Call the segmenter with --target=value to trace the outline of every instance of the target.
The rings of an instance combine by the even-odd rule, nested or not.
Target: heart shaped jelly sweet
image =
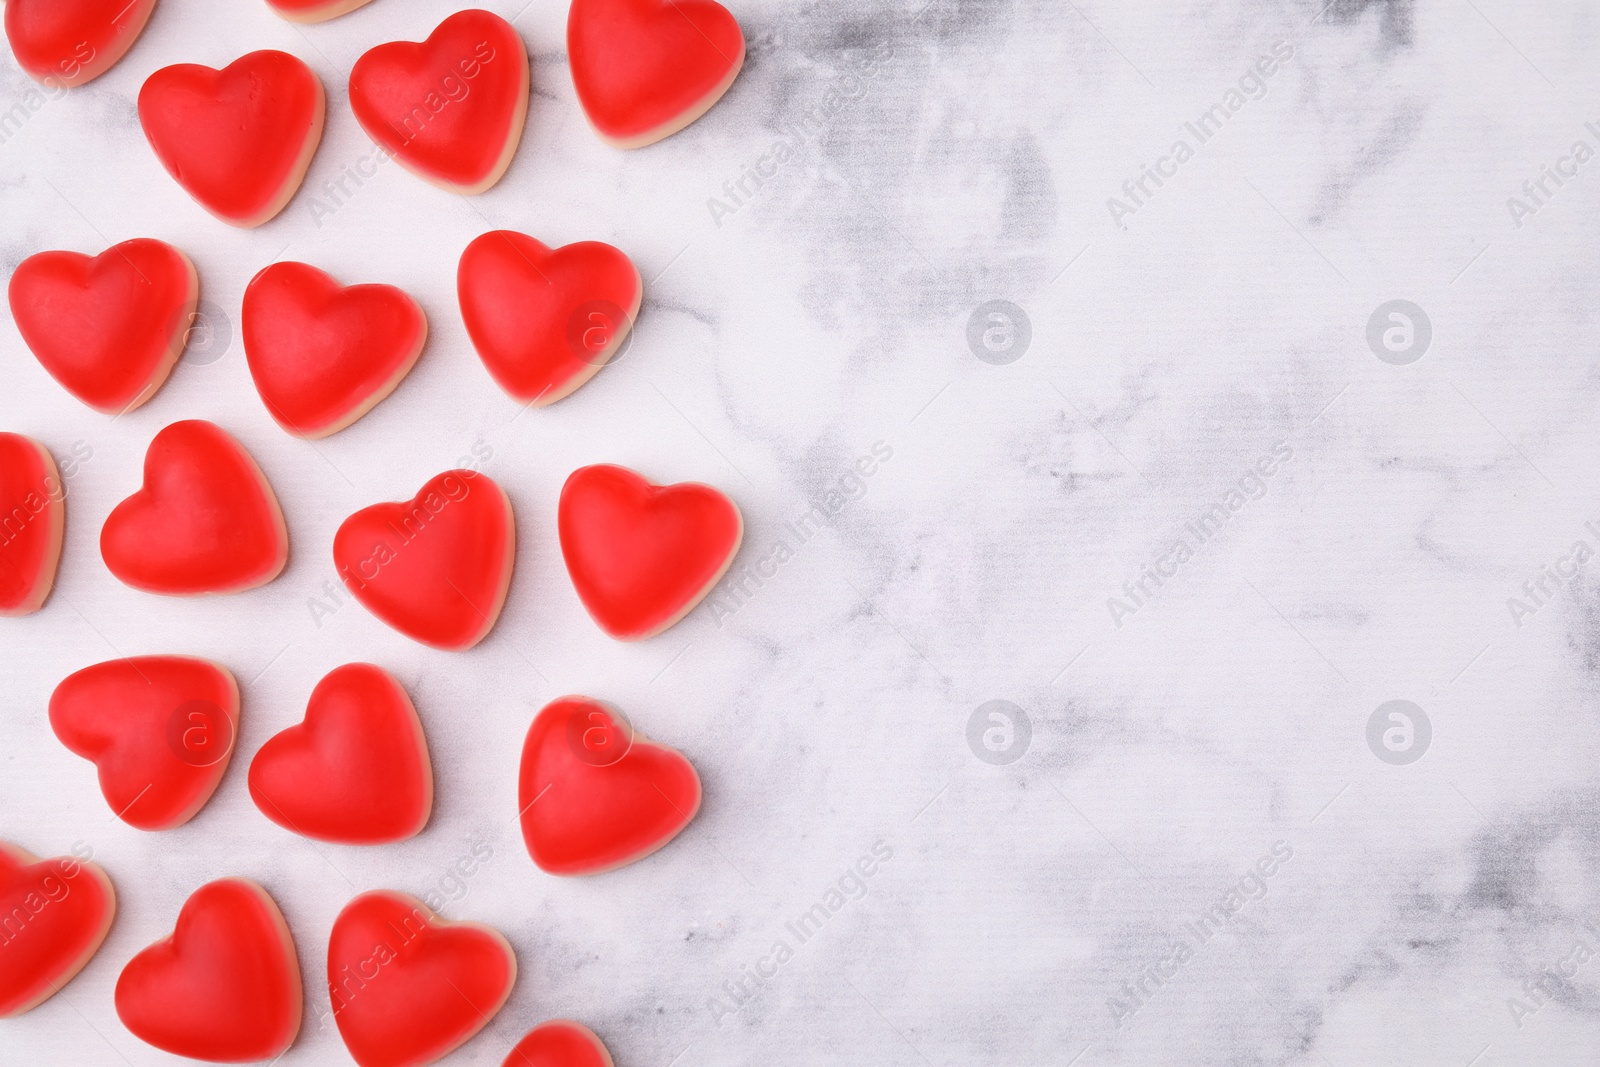
[[[593,875],[635,862],[667,844],[695,817],[701,803],[701,782],[691,763],[678,752],[638,734],[616,710],[584,696],[568,696],[552,702],[537,714],[525,738],[519,775],[520,823],[529,854],[542,870],[557,875]]]
[[[736,506],[718,490],[695,482],[657,487],[628,469],[612,465],[593,465],[574,471],[563,486],[558,509],[559,538],[568,571],[583,605],[606,633],[624,641],[654,636],[676,623],[707,595],[731,564],[742,540],[742,519]]]
[[[52,455],[44,446],[22,435],[0,432],[0,616],[22,616],[40,609],[50,594],[58,568],[65,526],[65,489]]]
[[[183,905],[172,934],[141,951],[126,964],[117,982],[113,999],[118,1016],[130,1032],[152,1046],[177,1055],[216,1062],[271,1061],[289,1048],[299,1033],[302,1015],[302,986],[295,943],[278,906],[262,887],[243,878],[225,878],[200,886]]]
[[[738,24],[726,8],[712,0],[573,0],[569,10],[567,33],[568,54],[577,95],[588,120],[602,138],[617,147],[636,148],[658,141],[693,123],[716,103],[736,79],[745,58],[745,41]]]
[[[156,240],[141,238],[122,242],[93,257],[70,251],[46,251],[30,256],[17,267],[7,289],[12,314],[25,343],[48,373],[79,400],[103,413],[117,415],[140,407],[162,386],[183,351],[194,319],[199,293],[198,279],[191,260],[176,248]]]
[[[319,682],[311,694],[304,721],[271,737],[255,755],[248,774],[249,793],[263,814],[286,829],[315,839],[348,844],[379,844],[403,840],[417,834],[429,819],[433,794],[432,772],[421,722],[406,691],[389,673],[371,664],[355,663],[338,667]]]
[[[413,299],[393,285],[367,284],[344,287],[323,271],[301,262],[277,262],[260,271],[246,288],[242,309],[242,335],[251,376],[271,416],[289,433],[313,439],[330,435],[358,420],[396,388],[418,360],[428,336],[426,317]]]
[[[179,656],[141,656],[103,662],[77,671],[56,686],[49,703],[49,720],[55,735],[70,751],[96,763],[101,791],[113,812],[127,824],[143,830],[166,830],[188,821],[211,797],[227,768],[238,732],[239,692],[234,676],[224,668],[207,660]]]
[[[76,856],[40,860],[16,846],[0,840],[0,1020],[22,1014],[53,996],[87,964],[100,947],[115,917],[116,901],[112,883],[100,867]]]
[[[289,21],[309,24],[330,20],[364,6],[372,0],[267,0],[267,4],[276,13]]]
[[[515,526],[510,502],[503,490],[487,476],[468,470],[452,470],[433,477],[410,502],[376,504],[353,514],[338,528],[333,545],[334,563],[343,582],[369,611],[405,635],[436,648],[458,651],[470,648],[488,634],[503,607],[515,561]]]
[[[197,202],[222,221],[244,228],[257,227],[279,214],[299,187],[322,136],[326,107],[324,89],[313,71],[298,58],[278,50],[251,51],[221,70],[195,64],[180,64],[158,69],[145,82],[138,97],[139,118],[149,142],[165,169]]]
[[[18,64],[29,76],[46,85],[78,86],[95,79],[115,65],[137,40],[156,6],[156,0],[11,0],[5,5],[4,30]]]
[[[447,17],[424,42],[394,42],[378,45],[361,56],[350,72],[350,105],[363,129],[382,148],[413,173],[454,193],[475,194],[492,187],[506,171],[519,143],[527,115],[530,77],[526,46],[507,20],[482,9],[467,9]]]
[[[287,530],[275,494],[249,453],[227,433],[205,420],[188,420],[168,425],[154,437],[145,455],[143,487],[115,507],[101,528],[101,554],[111,572],[129,586],[152,592],[174,595],[239,592],[270,582],[282,571],[288,556]]]
[[[502,1067],[614,1067],[610,1054],[598,1037],[584,1025],[568,1020],[553,1020],[536,1026],[515,1046],[502,1063]]]
[[[348,1051],[361,1067],[420,1067],[438,1060],[469,1040],[491,1020],[508,999],[518,971],[511,945],[496,931],[482,924],[444,921],[414,897],[380,889],[357,896],[336,916],[329,942],[327,972],[334,1018]]]
[[[527,235],[502,229],[478,236],[463,252],[458,269],[458,297],[468,334],[495,382],[518,402],[542,407],[570,394],[596,374],[623,344],[637,316],[642,297],[642,280],[628,257],[610,245],[590,240],[552,249]]]

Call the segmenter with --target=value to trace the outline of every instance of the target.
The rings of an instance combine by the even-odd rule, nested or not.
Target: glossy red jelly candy
[[[479,8],[450,14],[424,42],[391,42],[376,46],[361,56],[351,70],[349,92],[352,111],[369,136],[411,172],[452,192],[474,195],[494,185],[506,171],[520,141],[527,115],[530,74],[526,48],[516,30],[502,17]]]
[[[198,202],[221,221],[244,228],[259,226],[279,214],[299,187],[322,136],[325,116],[325,94],[319,79],[304,62],[282,51],[264,50],[249,53],[220,70],[196,64],[180,64],[158,69],[145,82],[138,97],[138,114],[147,138],[166,171]]]
[[[571,71],[579,101],[592,126],[605,141],[622,148],[642,147],[672,134],[694,122],[717,102],[736,79],[745,57],[745,41],[738,24],[728,10],[714,0],[573,0],[568,15],[567,42]]]
[[[496,383],[518,402],[542,407],[570,394],[596,374],[622,346],[636,318],[642,298],[642,281],[634,265],[619,249],[597,241],[580,242],[553,249],[522,233],[501,229],[480,235],[465,248],[458,267],[457,291],[464,322],[476,350]]]
[[[418,833],[430,817],[433,795],[433,778],[422,725],[408,694],[391,674],[371,664],[353,663],[336,668],[320,681],[311,694],[303,722],[272,736],[255,755],[248,774],[249,794],[263,814],[284,828],[314,839],[347,844],[377,844],[401,841]]]
[[[334,563],[343,582],[368,610],[401,633],[430,646],[455,651],[471,648],[488,634],[502,610],[515,559],[515,526],[509,498],[489,477],[469,470],[452,470],[433,477],[411,501],[382,503],[358,511],[345,520],[334,537]]]
[[[360,1067],[418,1067],[435,1062],[469,1040],[492,1019],[508,999],[518,971],[511,945],[496,930],[477,923],[444,921],[418,900],[398,892],[379,890],[362,894],[350,901],[335,919],[328,946],[327,973],[334,1018],[347,1049]]]
[[[0,1020],[20,1015],[53,996],[86,965],[99,949],[114,919],[117,904],[112,884],[102,869],[77,855],[40,860],[19,847],[0,840]]]
[[[143,487],[114,508],[101,530],[101,554],[112,574],[136,589],[172,595],[239,592],[270,582],[282,571],[288,556],[287,529],[275,495],[250,454],[226,432],[205,420],[188,420],[168,425],[154,437],[145,455]]]
[[[613,1067],[613,1060],[601,1040],[583,1024],[568,1020],[553,1020],[539,1025],[525,1035],[503,1061],[502,1067]]]
[[[576,470],[563,486],[558,509],[559,538],[568,571],[581,601],[598,624],[612,637],[635,641],[657,634],[675,624],[708,594],[730,565],[742,540],[742,520],[736,506],[716,489],[696,482],[657,487],[627,468],[597,464]]]
[[[213,794],[228,766],[237,736],[240,703],[238,687],[230,671],[208,660],[179,656],[140,656],[103,662],[77,671],[58,684],[50,699],[48,713],[52,729],[66,748],[96,764],[100,789],[114,814],[130,825],[147,831],[176,827],[192,818]]]
[[[364,6],[372,0],[266,0],[269,7],[280,16],[292,22],[315,23],[330,20]]]
[[[136,42],[155,8],[157,0],[7,0],[3,27],[18,65],[36,81],[70,87],[85,84],[111,69]]]
[[[200,886],[183,905],[172,934],[143,950],[128,962],[117,981],[114,998],[117,1014],[129,1031],[150,1045],[176,1055],[216,1062],[268,1061],[280,1055],[292,1045],[301,1027],[303,992],[295,943],[277,905],[261,886],[244,878],[225,878]]]
[[[190,259],[178,249],[157,240],[140,238],[120,243],[93,257],[72,251],[46,251],[29,256],[16,268],[8,287],[8,299],[16,325],[30,351],[53,378],[82,402],[104,413],[116,415],[138,408],[161,388],[184,349],[199,297],[198,278]]]
[[[0,616],[22,616],[40,609],[50,594],[58,568],[65,526],[65,489],[53,458],[45,447],[21,434],[0,433]]]
[[[272,264],[258,273],[245,290],[242,309],[242,333],[249,370],[270,415],[289,433],[312,439],[330,435],[358,420],[399,385],[418,360],[428,335],[427,320],[417,303],[399,288],[380,284],[342,285],[323,271],[303,263],[287,261]]]
[[[695,817],[701,803],[701,784],[695,769],[684,756],[637,733],[615,709],[587,697],[569,696],[553,701],[537,714],[525,738],[519,777],[519,807],[523,837],[531,857],[542,870],[557,875],[594,875],[635,862],[667,844]]]

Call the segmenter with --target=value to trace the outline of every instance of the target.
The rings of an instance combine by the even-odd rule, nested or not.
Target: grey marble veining
[[[1600,1051],[1600,561],[1600,382],[1595,341],[1600,191],[1600,7],[1586,0],[1224,0],[1120,4],[1091,0],[736,0],[749,64],[725,100],[688,131],[638,153],[609,150],[585,128],[565,69],[562,3],[484,0],[517,24],[535,61],[527,135],[504,182],[469,203],[391,167],[339,194],[341,174],[372,151],[346,103],[349,65],[375,42],[423,37],[455,4],[381,0],[332,24],[296,29],[252,0],[163,0],[142,39],[114,71],[84,89],[44,98],[7,58],[0,67],[0,269],[36,251],[159,236],[195,257],[214,334],[146,408],[112,422],[66,396],[0,322],[0,427],[92,453],[69,484],[68,538],[57,593],[40,615],[0,626],[0,835],[44,855],[84,842],[117,882],[122,910],[103,950],[61,996],[0,1028],[5,1063],[169,1063],[120,1027],[110,997],[121,964],[168,929],[189,891],[226,873],[258,878],[294,928],[307,987],[306,1026],[282,1065],[346,1062],[320,981],[331,919],[355,892],[382,886],[439,898],[444,915],[493,923],[516,945],[522,975],[505,1011],[448,1063],[493,1064],[538,1020],[572,1015],[601,1033],[622,1067],[781,1064],[1592,1065]],[[478,446],[518,510],[519,560],[505,615],[488,641],[465,655],[428,651],[324,593],[333,530],[356,507],[404,496]],[[380,662],[407,684],[427,727],[439,788],[424,834],[391,849],[312,846],[260,817],[245,792],[247,760],[335,665]],[[562,881],[535,870],[516,833],[516,753],[534,710],[566,691],[606,698],[695,762],[706,784],[703,812],[675,843],[642,863],[592,880]],[[239,751],[214,800],[186,827],[150,836],[112,820],[88,766],[53,739],[43,709],[65,673],[117,654],[206,654],[234,669],[245,693]],[[454,303],[455,261],[468,240],[492,227],[621,246],[646,277],[645,305],[628,354],[569,399],[521,417],[475,359]],[[745,511],[747,542],[724,588],[673,631],[637,646],[612,643],[584,615],[557,556],[553,508],[569,470],[597,460],[723,487]],[[261,46],[302,56],[329,88],[329,127],[304,189],[278,220],[248,233],[217,224],[167,179],[141,136],[133,103],[145,74],[173,61],[221,64]],[[247,444],[281,496],[292,538],[290,567],[272,585],[237,597],[173,601],[121,587],[98,559],[98,525],[137,483],[144,447],[161,425],[211,417]],[[248,278],[278,256],[405,288],[426,308],[433,336],[413,375],[366,419],[312,448],[276,429],[249,384],[235,320]],[[820,504],[824,529],[795,532]]]

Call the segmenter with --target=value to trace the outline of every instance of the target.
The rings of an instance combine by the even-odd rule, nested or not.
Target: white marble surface
[[[447,916],[492,922],[516,945],[522,975],[506,1010],[450,1063],[495,1065],[528,1026],[562,1014],[589,1022],[625,1067],[779,1064],[1593,1065],[1600,1049],[1600,785],[1600,563],[1558,582],[1518,621],[1507,602],[1600,524],[1595,318],[1600,162],[1589,161],[1516,224],[1506,201],[1581,140],[1600,149],[1600,6],[1590,0],[931,0],[733,0],[751,46],[747,70],[708,118],[659,146],[625,155],[601,145],[578,114],[563,55],[563,3],[488,0],[529,42],[536,86],[526,138],[503,184],[469,202],[388,167],[325,219],[311,200],[371,148],[346,107],[345,74],[372,43],[422,36],[456,4],[390,0],[302,32],[252,0],[163,0],[139,45],[100,82],[44,102],[0,148],[0,262],[154,235],[190,251],[224,324],[253,272],[280,255],[414,292],[434,328],[427,353],[401,388],[358,425],[314,447],[279,432],[252,391],[235,329],[137,413],[112,422],[57,389],[0,321],[0,426],[93,454],[70,484],[69,534],[57,593],[40,615],[0,625],[0,835],[44,855],[84,842],[117,881],[122,909],[103,950],[61,996],[0,1029],[4,1063],[145,1065],[171,1062],[120,1027],[110,997],[121,964],[168,930],[185,895],[211,877],[246,874],[270,888],[297,934],[308,1019],[286,1065],[346,1063],[319,980],[332,916],[361,889],[445,890]],[[724,487],[749,521],[741,565],[755,565],[830,487],[854,498],[732,613],[704,607],[666,635],[634,647],[606,640],[580,609],[555,549],[554,500],[569,470],[597,460]],[[506,613],[488,641],[465,655],[423,650],[352,605],[314,621],[335,526],[357,506],[405,496],[481,442],[518,512],[520,556]],[[381,850],[312,846],[263,819],[245,792],[246,762],[333,666],[361,658],[387,665],[411,688],[428,730],[440,786],[433,821],[418,839]],[[610,699],[700,767],[706,805],[683,837],[646,862],[590,881],[562,881],[534,869],[513,827],[517,746],[535,709],[568,690]],[[44,718],[49,691],[68,671],[121,653],[211,655],[240,675],[246,708],[237,756],[215,799],[186,827],[145,835],[113,820],[86,764],[57,744]],[[648,279],[645,307],[628,356],[559,406],[520,416],[471,353],[453,298],[456,256],[490,227],[619,244]],[[330,126],[305,189],[277,221],[248,234],[215,223],[166,178],[140,134],[133,101],[145,74],[172,61],[224,62],[263,46],[301,55],[329,86]],[[279,490],[293,553],[280,580],[243,596],[184,602],[122,588],[97,556],[100,521],[136,485],[145,443],[170,420],[210,417],[244,440]],[[1107,204],[1282,41],[1293,56],[1118,227]],[[1434,336],[1423,359],[1397,367],[1368,350],[1367,318],[1392,298],[1425,308]],[[1368,750],[1367,719],[1389,699],[1415,701],[1433,724],[1425,757],[1393,766]],[[1006,366],[976,360],[965,339],[973,309],[998,298],[1026,309],[1032,344]],[[1032,738],[1022,759],[995,766],[968,748],[968,718],[994,698],[1025,708]],[[894,856],[804,945],[785,929],[880,840]],[[706,202],[786,136],[803,149],[733,213],[715,221]],[[1202,544],[1184,529],[1281,444],[1293,455]],[[1186,536],[1195,547],[1153,597],[1115,622],[1106,603]],[[782,938],[794,953],[740,1005],[730,991]],[[1208,939],[1191,925],[1237,886],[1244,900]],[[0,62],[0,112],[25,99],[31,83]],[[457,889],[449,870],[477,841],[494,855]],[[869,480],[846,474],[879,441],[894,454]],[[1245,876],[1276,847],[1293,854],[1259,882]]]

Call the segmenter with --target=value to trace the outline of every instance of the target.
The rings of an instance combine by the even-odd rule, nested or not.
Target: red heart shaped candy
[[[554,1020],[536,1026],[514,1047],[503,1062],[502,1067],[614,1067],[612,1057],[598,1037],[582,1024],[568,1020]]]
[[[49,703],[49,720],[54,733],[69,750],[96,763],[101,791],[114,813],[129,825],[145,830],[166,830],[188,821],[211,797],[228,766],[238,729],[239,693],[235,679],[227,669],[206,660],[177,656],[142,656],[103,662],[77,671],[57,685]]]
[[[558,507],[559,538],[568,572],[583,604],[602,629],[620,640],[637,640],[658,634],[676,623],[709,593],[734,559],[742,539],[742,519],[736,506],[718,490],[696,482],[657,487],[625,467],[595,464],[573,472],[564,484]]]
[[[328,949],[328,982],[334,1017],[347,1049],[361,1067],[421,1067],[443,1057],[473,1037],[503,1006],[516,979],[516,960],[509,942],[498,932],[482,924],[444,921],[417,899],[397,892],[378,890],[355,897],[335,918]]]
[[[259,226],[278,214],[298,189],[322,136],[326,108],[323,86],[309,67],[298,58],[278,50],[250,52],[221,70],[195,64],[179,64],[156,70],[145,82],[138,97],[138,112],[146,137],[166,170],[197,202],[222,221],[244,228]]]
[[[621,346],[637,315],[642,297],[642,280],[628,257],[610,245],[590,240],[553,249],[522,233],[504,230],[482,234],[465,248],[458,267],[458,297],[467,331],[490,374],[506,392],[521,403],[544,406],[570,394],[596,374]]]
[[[701,782],[691,763],[678,752],[634,732],[616,710],[587,697],[571,696],[555,700],[537,714],[525,739],[519,775],[519,802],[522,833],[530,855],[541,870],[558,875],[585,875],[601,873],[640,860],[668,843],[695,817],[701,803]]]
[[[423,43],[395,42],[378,45],[361,56],[351,70],[349,92],[351,107],[362,127],[374,141],[416,175],[456,193],[475,194],[492,187],[506,171],[519,142],[527,116],[530,79],[527,49],[513,27],[498,14],[471,8],[448,16]]]
[[[280,826],[313,839],[350,844],[379,844],[403,840],[420,832],[430,816],[433,794],[432,773],[422,725],[407,692],[390,674],[372,664],[354,663],[338,667],[319,682],[311,694],[304,722],[276,734],[256,753],[248,773],[248,791],[262,813]]]
[[[51,997],[86,965],[98,950],[111,926],[116,910],[115,894],[109,879],[97,865],[75,857],[61,857],[42,861],[16,846],[0,840],[0,1020],[22,1014]]]
[[[289,21],[309,24],[330,20],[364,6],[371,0],[267,0],[268,5],[279,15]]]
[[[0,616],[22,616],[40,609],[53,587],[60,556],[65,524],[65,490],[52,455],[41,444],[19,434],[0,433]]]
[[[289,433],[313,439],[327,436],[355,422],[397,387],[418,360],[427,338],[427,320],[416,302],[395,286],[373,284],[345,287],[319,269],[299,262],[278,262],[260,271],[246,288],[242,309],[242,333],[247,361],[257,389],[273,418]]]
[[[376,504],[350,515],[334,535],[333,556],[339,575],[356,599],[377,617],[405,635],[436,648],[455,651],[471,648],[490,632],[503,606],[515,560],[515,527],[510,501],[502,489],[484,474],[457,469],[433,477],[410,502]]]
[[[601,138],[620,148],[637,148],[658,141],[691,124],[715,104],[736,79],[745,57],[745,41],[738,24],[726,8],[712,0],[573,0],[569,11],[567,33],[569,59],[577,95],[586,116]]]
[[[143,487],[115,507],[101,528],[101,554],[111,572],[129,586],[152,592],[176,595],[240,592],[270,582],[282,571],[288,556],[287,530],[275,494],[249,453],[225,431],[205,420],[186,420],[167,426],[153,438],[145,458]]]
[[[184,903],[172,934],[135,955],[124,968],[116,985],[114,999],[117,1015],[130,1032],[152,1046],[177,1055],[217,1062],[272,1060],[289,1048],[299,1031],[302,1014],[302,987],[295,943],[278,906],[262,887],[243,878],[226,878],[202,885]]]
[[[17,268],[8,286],[9,303],[21,337],[46,371],[79,400],[106,414],[121,414],[141,406],[162,386],[185,346],[199,296],[198,279],[191,260],[178,249],[157,240],[141,238],[123,242],[93,257],[70,251],[45,251],[26,258]]]
[[[78,86],[93,80],[115,65],[137,40],[156,5],[156,0],[8,0],[5,12],[5,32],[19,66],[35,80],[48,85]]]

